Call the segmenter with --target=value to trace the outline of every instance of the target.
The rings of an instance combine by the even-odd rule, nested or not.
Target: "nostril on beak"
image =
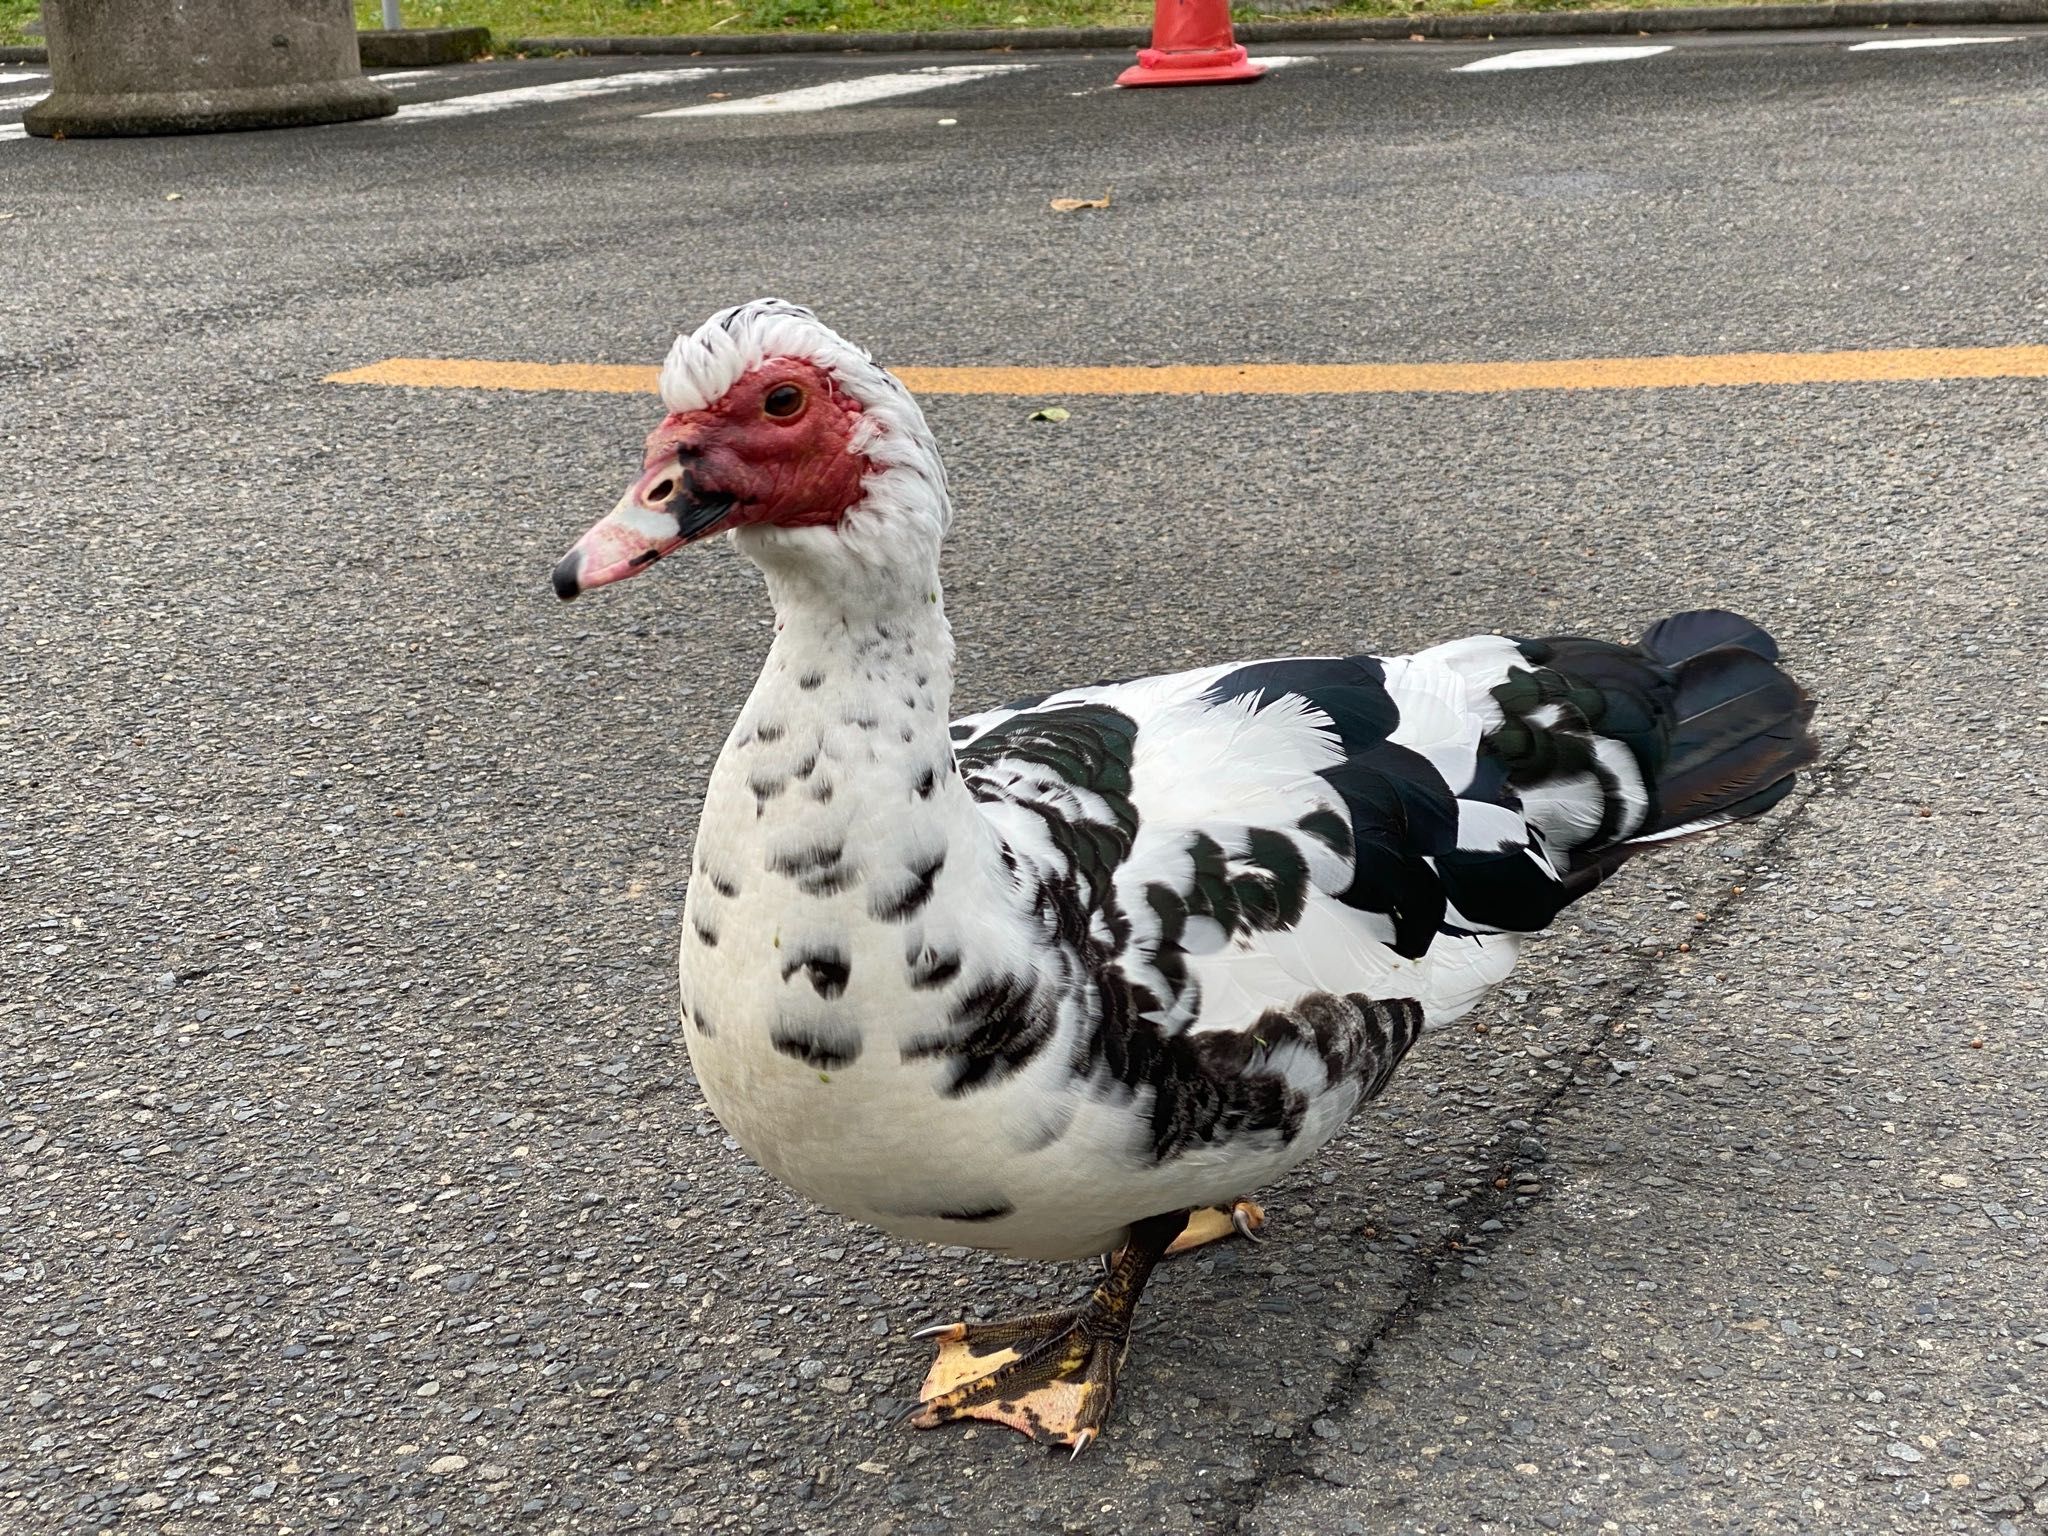
[[[650,506],[664,505],[676,495],[676,487],[672,478],[665,478],[648,489],[643,499],[644,504]]]

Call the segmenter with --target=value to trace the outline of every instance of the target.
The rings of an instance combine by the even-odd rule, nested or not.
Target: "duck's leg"
[[[1226,1206],[1201,1207],[1189,1212],[1183,1229],[1166,1250],[1169,1256],[1175,1256],[1238,1235],[1253,1242],[1261,1241],[1258,1235],[1266,1220],[1262,1207],[1248,1198],[1241,1198]]]
[[[1136,1303],[1155,1266],[1187,1224],[1185,1211],[1136,1222],[1129,1239],[1087,1301],[1075,1309],[983,1324],[958,1322],[920,1330],[916,1337],[936,1339],[938,1353],[919,1393],[923,1406],[909,1421],[922,1429],[969,1417],[1008,1425],[1030,1437],[1073,1446],[1076,1456],[1099,1433],[1111,1408],[1118,1374],[1127,1355]]]

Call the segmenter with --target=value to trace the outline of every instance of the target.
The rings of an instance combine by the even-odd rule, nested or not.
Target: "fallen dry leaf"
[[[1048,406],[1032,413],[1027,419],[1034,422],[1060,422],[1068,419],[1070,414],[1065,408],[1057,406]]]
[[[1111,205],[1113,189],[1107,189],[1101,199],[1056,198],[1051,200],[1049,205],[1052,211],[1065,213],[1082,210],[1107,210]]]

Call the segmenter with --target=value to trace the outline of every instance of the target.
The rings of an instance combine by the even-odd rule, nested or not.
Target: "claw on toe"
[[[1266,1219],[1262,1208],[1253,1200],[1239,1199],[1227,1207],[1220,1206],[1200,1208],[1190,1213],[1184,1228],[1167,1249],[1168,1255],[1178,1255],[1209,1244],[1238,1236],[1256,1242],[1261,1240],[1258,1234]]]

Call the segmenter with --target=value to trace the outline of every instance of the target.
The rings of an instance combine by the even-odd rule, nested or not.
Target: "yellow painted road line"
[[[2048,346],[1898,349],[1808,353],[1744,353],[1520,362],[1387,364],[1268,364],[1142,367],[905,367],[894,371],[907,386],[920,394],[1037,397],[1095,395],[1280,395],[1646,389],[2048,377]],[[328,376],[327,382],[408,387],[628,393],[652,393],[658,374],[654,367],[399,358]]]
[[[324,382],[426,388],[449,388],[616,393],[653,393],[659,369],[647,366],[497,362],[475,360],[394,358],[358,369],[328,375]]]

